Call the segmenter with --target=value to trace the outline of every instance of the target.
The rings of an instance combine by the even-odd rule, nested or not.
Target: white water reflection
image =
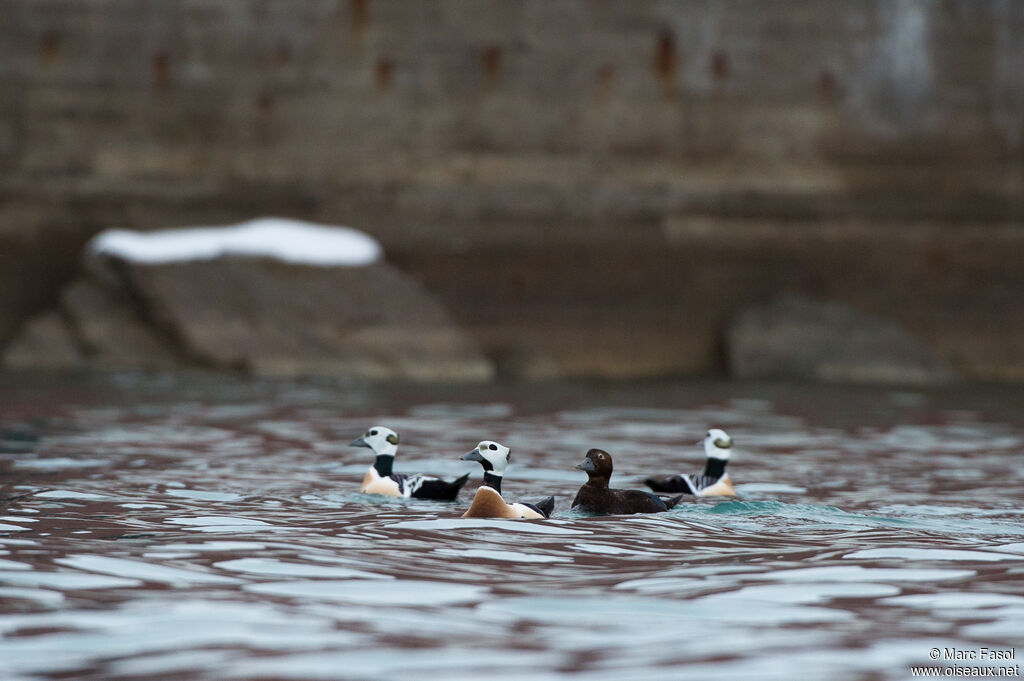
[[[229,577],[162,565],[141,561],[93,555],[72,555],[65,558],[56,558],[55,563],[85,571],[137,579],[147,582],[154,582],[177,586],[185,586],[193,584],[234,584],[240,581]]]
[[[965,550],[919,548],[907,548],[894,547],[890,548],[868,549],[847,554],[844,558],[877,559],[881,558],[898,559],[909,561],[931,560],[936,561],[986,561],[984,562],[1011,560],[1024,561],[1024,559],[1016,556],[993,552]]]
[[[510,551],[479,549],[436,549],[435,552],[441,555],[452,556],[462,559],[481,559],[519,563],[566,563],[573,562],[572,558]]]
[[[551,523],[520,521],[454,518],[446,519],[411,521],[405,521],[388,525],[393,528],[436,531],[443,530],[468,530],[484,528],[512,533],[566,535],[592,534],[589,531],[569,528]]]
[[[15,468],[38,470],[52,470],[82,468],[91,468],[109,465],[109,461],[102,459],[78,459],[66,457],[60,457],[56,458],[30,459],[17,460],[13,462]]]
[[[107,495],[71,490],[51,490],[37,493],[34,496],[45,499],[68,500],[79,500],[94,501],[107,499]]]
[[[243,589],[249,592],[289,597],[360,604],[410,606],[444,605],[479,600],[488,590],[481,586],[412,580],[394,581],[354,580],[328,580],[275,582],[245,585]]]
[[[82,590],[105,589],[140,586],[144,583],[141,580],[73,572],[13,571],[0,571],[0,584],[19,586],[42,587],[60,590]]]
[[[306,563],[286,562],[273,559],[257,558],[243,558],[215,563],[214,567],[224,570],[252,575],[282,577],[310,577],[335,579],[346,578],[373,579],[392,579],[392,577],[360,570],[342,567],[314,565]]]

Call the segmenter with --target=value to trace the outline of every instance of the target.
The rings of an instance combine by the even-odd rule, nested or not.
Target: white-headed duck
[[[479,462],[484,470],[484,481],[477,491],[468,510],[461,516],[467,518],[495,518],[528,519],[548,518],[553,510],[555,497],[549,497],[535,504],[521,503],[508,504],[501,495],[501,482],[510,459],[510,449],[496,442],[490,441],[481,441],[476,448],[462,456],[462,460]]]
[[[400,436],[394,431],[383,426],[374,426],[360,437],[351,442],[349,446],[366,447],[374,451],[376,456],[375,461],[365,475],[360,488],[362,493],[412,498],[453,501],[468,478],[468,473],[450,482],[435,477],[419,474],[408,475],[394,474],[392,470]]]
[[[731,452],[732,440],[725,431],[716,428],[708,431],[702,442],[707,458],[703,474],[677,475],[664,478],[647,478],[644,483],[656,492],[665,493],[679,492],[702,497],[715,496],[737,496],[728,474],[725,470]]]

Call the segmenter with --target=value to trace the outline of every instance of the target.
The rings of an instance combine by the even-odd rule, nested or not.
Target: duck
[[[609,481],[613,471],[613,463],[611,455],[604,450],[593,448],[587,452],[586,457],[576,468],[585,471],[589,479],[579,490],[571,506],[592,514],[628,514],[664,512],[673,508],[684,495],[680,495],[665,500],[646,490],[621,490],[609,488]]]
[[[365,447],[373,450],[376,456],[375,461],[364,476],[360,489],[360,493],[375,494],[408,498],[454,501],[463,485],[468,481],[469,473],[449,482],[433,476],[418,474],[408,475],[396,474],[392,472],[394,460],[399,442],[399,436],[394,430],[381,426],[373,426],[362,435],[351,442],[348,446]]]
[[[536,504],[522,503],[508,504],[501,495],[501,484],[504,473],[510,460],[510,449],[500,443],[485,440],[480,442],[477,447],[462,456],[460,460],[480,462],[484,470],[484,482],[477,490],[469,508],[461,517],[466,518],[548,519],[554,509],[554,497],[550,496]]]
[[[714,428],[707,431],[705,438],[697,444],[703,444],[707,458],[703,474],[678,475],[662,478],[647,478],[644,483],[656,492],[667,493],[680,492],[701,497],[720,496],[736,496],[733,485],[725,469],[729,459],[732,443],[730,436],[721,429]]]

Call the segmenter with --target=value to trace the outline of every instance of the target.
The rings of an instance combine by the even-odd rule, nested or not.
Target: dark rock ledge
[[[926,385],[940,384],[952,380],[953,374],[939,363],[928,347],[893,322],[864,314],[844,304],[787,294],[765,304],[744,309],[733,318],[726,330],[725,339],[728,368],[732,377],[750,379],[784,378],[833,382]]]

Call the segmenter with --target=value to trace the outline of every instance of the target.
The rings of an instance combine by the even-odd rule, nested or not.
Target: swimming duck
[[[549,497],[535,504],[523,503],[508,504],[501,496],[501,481],[510,459],[510,449],[496,442],[490,441],[481,441],[475,449],[463,455],[462,460],[479,462],[484,470],[484,482],[477,490],[470,507],[463,515],[464,518],[499,518],[526,519],[549,518],[554,506],[554,497]]]
[[[605,451],[598,449],[589,449],[585,459],[575,467],[588,473],[588,480],[579,490],[572,504],[573,508],[579,508],[585,512],[604,514],[620,514],[653,513],[666,511],[674,507],[683,495],[679,495],[666,500],[644,490],[621,490],[609,488],[609,482],[613,469],[612,456]]]
[[[710,429],[702,442],[707,458],[703,474],[677,475],[661,479],[647,478],[644,483],[656,492],[668,493],[677,492],[699,496],[736,496],[734,488],[725,470],[732,445],[732,439],[722,429]]]
[[[461,488],[468,479],[468,474],[462,476],[449,483],[436,477],[418,474],[410,475],[393,474],[392,468],[400,437],[394,430],[380,426],[374,426],[360,437],[351,442],[349,446],[367,447],[374,451],[377,458],[364,477],[360,489],[362,493],[423,499],[444,500],[450,501],[455,500]]]

